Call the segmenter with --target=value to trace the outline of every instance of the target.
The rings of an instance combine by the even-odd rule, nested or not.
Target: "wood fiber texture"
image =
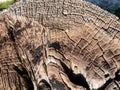
[[[6,12],[8,15],[7,17],[1,16],[0,20],[1,24],[1,34],[0,32],[1,46],[0,60],[1,68],[0,66],[1,74],[0,80],[1,82],[1,88],[4,88],[4,90],[8,90],[10,89],[17,88],[17,90],[21,90],[26,89],[30,90],[28,82],[29,83],[34,86],[34,89],[43,90],[120,90],[120,23],[119,19],[115,16],[105,11],[94,5],[89,3],[82,0],[43,0],[39,1],[35,0],[31,2],[19,2],[15,4]],[[9,20],[7,20],[9,16],[14,16],[12,20],[8,23]],[[25,18],[19,16],[24,16],[32,20],[32,21]],[[24,81],[25,84],[21,83]],[[12,27],[11,23],[12,22]]]

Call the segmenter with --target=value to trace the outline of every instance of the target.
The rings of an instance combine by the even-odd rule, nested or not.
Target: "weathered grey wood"
[[[102,27],[106,29],[107,28],[112,27],[119,30],[119,24],[118,17],[117,17],[102,9],[97,6],[94,5],[83,0],[34,0],[31,2],[19,2],[14,4],[11,8],[9,13],[12,13],[10,12],[20,15],[25,16],[32,19],[33,20],[37,21],[43,25],[52,28],[50,29],[54,28],[67,29],[65,28],[69,29],[71,27],[78,26],[78,28],[80,24],[91,23],[95,24],[95,26],[102,28]]]
[[[85,88],[88,90],[96,89],[99,90],[114,90],[112,89],[119,90],[120,88],[120,82],[119,78],[120,78],[119,72],[120,66],[120,23],[118,17],[115,16],[107,12],[92,4],[86,2],[82,0],[49,0],[39,1],[35,0],[34,2],[30,2],[22,3],[19,2],[13,5],[6,13],[11,16],[16,20],[18,18],[18,22],[13,24],[13,31],[15,31],[15,46],[12,43],[11,47],[17,47],[13,52],[18,52],[18,54],[13,54],[19,56],[16,60],[19,59],[15,64],[18,64],[15,66],[21,68],[21,64],[28,71],[30,71],[30,75],[26,75],[33,81],[34,87],[39,87],[40,90],[41,88],[44,90],[47,88],[54,90],[56,89],[59,90],[84,90]],[[19,17],[15,17],[16,15],[25,16],[39,22],[39,24],[34,24],[30,21],[26,22],[23,18]],[[4,23],[5,27],[10,25],[3,19],[7,23]],[[20,22],[21,26],[15,26]],[[3,56],[3,61],[7,62],[7,61]],[[3,48],[4,52],[9,50]],[[6,88],[3,82],[2,87]],[[4,75],[1,73],[2,80]],[[19,57],[24,59],[20,61]],[[4,69],[1,71],[8,70],[9,69]],[[12,63],[12,67],[15,67],[13,64]],[[9,84],[9,80],[8,82],[4,83]],[[21,90],[23,89],[21,85]],[[24,23],[24,20],[27,24]],[[9,41],[10,43],[14,42]],[[4,33],[3,29],[1,29]],[[4,38],[2,36],[0,38]],[[21,81],[16,80],[19,82]],[[19,64],[16,63],[19,62]],[[3,54],[6,55],[8,54]],[[3,67],[4,68],[7,66]]]

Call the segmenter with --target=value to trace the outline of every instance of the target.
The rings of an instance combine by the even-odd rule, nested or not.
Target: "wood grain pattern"
[[[1,63],[1,75],[0,79],[1,83],[1,88],[4,88],[4,90],[10,90],[8,89],[15,90],[21,90],[26,89],[31,90],[28,86],[30,82],[34,87],[34,89],[43,90],[86,90],[84,89],[91,90],[120,90],[120,74],[119,76],[120,70],[120,24],[119,19],[115,16],[103,10],[96,6],[86,2],[82,0],[68,1],[70,0],[48,0],[40,1],[34,0],[36,1],[23,3],[19,2],[15,4],[7,11],[7,15],[1,15],[0,20],[0,25],[1,31],[0,35],[1,43],[1,52],[0,56],[1,60],[0,65]],[[26,18],[20,16],[26,16]]]

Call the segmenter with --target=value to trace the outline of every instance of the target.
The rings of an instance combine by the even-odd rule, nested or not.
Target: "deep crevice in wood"
[[[85,77],[81,74],[80,73],[78,74],[73,73],[73,70],[68,68],[62,61],[60,61],[62,66],[64,70],[71,82],[77,85],[82,86],[88,90],[90,90],[90,88],[87,82]]]

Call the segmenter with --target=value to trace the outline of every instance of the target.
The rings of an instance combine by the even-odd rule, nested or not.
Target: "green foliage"
[[[115,15],[120,18],[120,8],[114,10],[110,10],[108,9],[107,11]]]
[[[12,1],[0,2],[0,11],[2,11],[2,10],[10,7],[10,4],[11,6],[14,2],[15,4],[15,0],[10,0]]]
[[[120,18],[120,9],[119,7],[117,10],[116,9],[114,14]]]

